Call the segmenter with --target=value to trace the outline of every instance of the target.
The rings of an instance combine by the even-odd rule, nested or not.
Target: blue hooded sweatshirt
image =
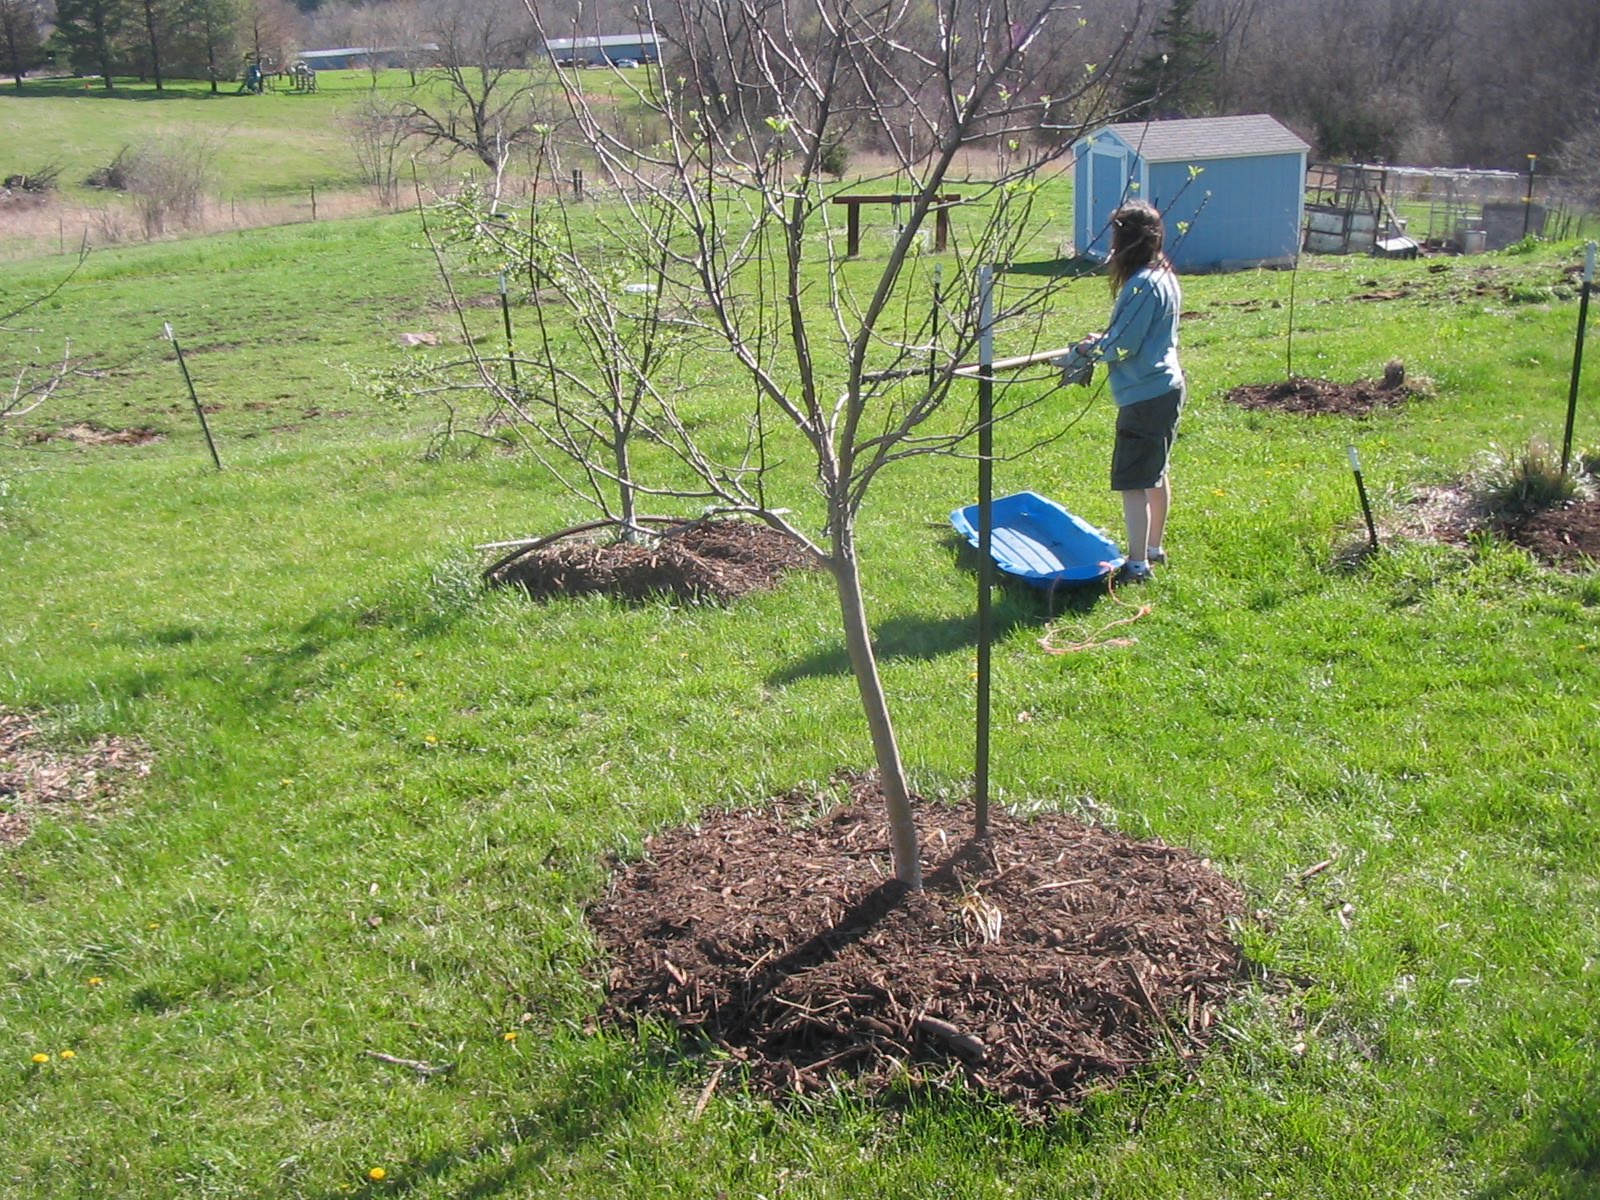
[[[1182,295],[1176,275],[1168,268],[1148,266],[1132,274],[1116,299],[1107,329],[1095,345],[1095,354],[1106,362],[1113,400],[1120,407],[1159,397],[1182,387],[1184,380],[1178,360],[1178,325]]]

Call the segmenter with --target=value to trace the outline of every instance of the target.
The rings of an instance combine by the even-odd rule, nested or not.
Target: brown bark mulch
[[[1459,484],[1418,489],[1415,499],[1398,514],[1398,520],[1382,532],[1390,536],[1396,535],[1428,538],[1456,545],[1467,545],[1475,534],[1486,532],[1527,549],[1547,565],[1572,571],[1590,570],[1600,559],[1600,495],[1585,495],[1558,506],[1534,512],[1493,514],[1485,511],[1468,486]]]
[[[1272,410],[1318,415],[1342,415],[1365,416],[1377,409],[1398,406],[1423,394],[1401,383],[1382,380],[1360,380],[1347,384],[1316,378],[1296,377],[1274,383],[1242,385],[1229,391],[1226,398],[1247,410]]]
[[[1163,1058],[1193,1059],[1209,1042],[1220,1006],[1241,975],[1233,925],[1243,912],[1243,890],[1188,850],[1134,839],[1054,813],[1024,820],[994,809],[988,842],[973,841],[971,807],[917,803],[926,890],[911,894],[890,879],[886,818],[874,785],[855,779],[851,799],[830,809],[826,795],[797,793],[758,810],[712,812],[697,827],[668,830],[649,840],[645,859],[621,871],[588,916],[611,960],[605,1016],[624,1024],[643,1014],[704,1037],[741,1063],[753,1089],[775,1097],[819,1089],[841,1075],[877,1089],[909,1075],[930,1082],[957,1073],[1032,1116],[1075,1103],[1087,1089]]]
[[[1592,568],[1600,559],[1600,497],[1589,496],[1555,507],[1532,513],[1504,516],[1495,521],[1495,529],[1501,536],[1527,549],[1547,564],[1577,569]]]
[[[98,736],[84,749],[69,752],[48,745],[42,739],[34,717],[0,708],[0,847],[16,845],[27,837],[33,814],[44,810],[81,815],[91,815],[116,793],[119,783],[126,777],[141,778],[149,774],[151,763],[147,749],[135,742],[106,735]]]
[[[787,571],[816,566],[815,561],[795,538],[765,525],[735,520],[715,520],[688,526],[640,546],[612,540],[564,540],[530,551],[494,571],[489,577],[492,584],[521,587],[537,598],[602,593],[632,602],[663,594],[687,601],[730,602],[750,593],[774,587]]]

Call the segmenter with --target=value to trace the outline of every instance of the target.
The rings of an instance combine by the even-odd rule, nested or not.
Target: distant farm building
[[[411,64],[421,55],[431,56],[439,49],[435,43],[413,48],[395,47],[350,47],[303,51],[294,57],[315,71],[404,67]]]
[[[660,39],[654,34],[637,34],[551,39],[547,41],[545,49],[550,58],[560,65],[613,65],[619,63],[653,64],[660,62]]]
[[[1141,198],[1162,212],[1167,230],[1166,252],[1179,270],[1198,271],[1293,265],[1298,256],[1309,145],[1269,115],[1130,122],[1103,127],[1076,142],[1074,242],[1081,254],[1105,259],[1111,246],[1110,215],[1125,201]]]

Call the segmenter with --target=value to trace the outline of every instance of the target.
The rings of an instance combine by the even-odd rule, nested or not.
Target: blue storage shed
[[[1107,125],[1075,142],[1074,242],[1081,255],[1105,258],[1111,246],[1110,215],[1124,200],[1144,199],[1163,213],[1167,230],[1167,253],[1179,271],[1202,271],[1293,265],[1298,256],[1309,145],[1271,116],[1259,115],[1179,119]]]

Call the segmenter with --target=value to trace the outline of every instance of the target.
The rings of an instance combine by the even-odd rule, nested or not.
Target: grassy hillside
[[[268,92],[260,96],[237,94],[237,84],[225,82],[214,96],[206,84],[190,81],[168,82],[162,92],[131,79],[118,79],[114,90],[107,93],[96,79],[30,79],[21,91],[6,89],[0,100],[0,147],[6,172],[31,169],[51,160],[62,163],[61,184],[71,194],[84,195],[83,181],[93,169],[106,165],[125,146],[156,137],[196,138],[214,145],[222,193],[243,198],[305,192],[310,185],[331,189],[358,186],[354,162],[337,118],[372,92],[372,77],[365,71],[320,72],[317,93]],[[386,72],[379,80],[380,96],[410,91],[405,72]]]
[[[605,858],[709,807],[751,801],[869,760],[827,581],[806,576],[726,609],[584,600],[541,604],[476,589],[474,544],[554,528],[587,514],[527,458],[481,448],[423,461],[431,409],[393,409],[366,388],[368,369],[406,362],[402,331],[457,339],[411,215],[98,252],[34,323],[45,348],[70,335],[98,369],[0,442],[0,550],[8,569],[0,617],[0,707],[37,711],[62,750],[109,732],[147,745],[153,770],[91,814],[39,812],[29,840],[0,854],[1,1195],[298,1196],[1284,1197],[1588,1197],[1600,1165],[1597,814],[1600,577],[1551,571],[1505,545],[1394,541],[1363,570],[1335,566],[1360,522],[1344,448],[1356,444],[1386,523],[1418,485],[1457,479],[1486,447],[1561,433],[1576,304],[1561,278],[1575,248],[1434,262],[1311,261],[1300,271],[1185,279],[1185,351],[1194,390],[1176,457],[1171,566],[1150,589],[1134,645],[1060,657],[1041,651],[1042,633],[1083,637],[1129,611],[1105,596],[1053,612],[1031,592],[1005,594],[995,657],[994,780],[1005,803],[1076,813],[1197,849],[1249,889],[1254,919],[1240,932],[1256,969],[1204,1063],[1153,1070],[1038,1128],[959,1090],[910,1093],[885,1106],[846,1091],[784,1108],[747,1098],[730,1074],[697,1114],[712,1062],[656,1031],[594,1029],[599,965],[581,908],[605,888]],[[871,499],[861,530],[874,628],[914,782],[929,797],[961,790],[970,771],[973,583],[942,524],[974,491],[970,461],[911,463]],[[1046,448],[996,467],[998,489],[1039,489],[1115,529],[1117,499],[1104,488],[1111,406],[1034,379],[1043,403],[1000,434],[1002,448],[1057,434]],[[1436,395],[1359,420],[1242,412],[1226,389],[1281,378],[1292,370],[1350,381],[1400,355]],[[1064,295],[1049,328],[1064,341],[1104,319],[1104,286],[1089,279]],[[212,469],[161,323],[174,322],[226,464]],[[736,420],[748,398],[714,374],[694,402],[706,423]],[[59,435],[80,422],[160,433],[141,446],[89,446]],[[795,455],[774,485],[815,526],[808,471]],[[62,259],[8,271],[8,295],[60,277]],[[1586,383],[1578,439],[1600,442],[1593,383]],[[368,1053],[455,1065],[429,1078]],[[491,351],[498,313],[472,310]]]

